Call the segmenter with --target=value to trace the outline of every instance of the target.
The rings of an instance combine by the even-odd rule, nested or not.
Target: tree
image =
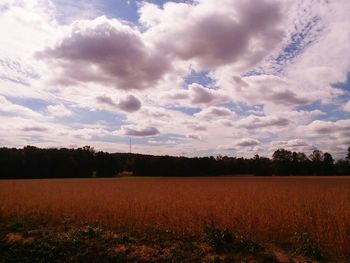
[[[323,169],[322,164],[324,159],[324,155],[323,152],[317,149],[315,149],[309,157],[312,163],[312,168],[314,176],[315,175],[319,175],[323,173]]]
[[[323,152],[317,149],[315,149],[312,153],[311,155],[310,153],[310,159],[311,161],[316,163],[318,162],[322,162],[324,158],[324,156]]]
[[[331,154],[327,152],[322,156],[324,156],[323,161],[323,173],[326,175],[333,175],[334,173],[334,160]]]
[[[275,151],[272,157],[273,157],[273,164],[275,169],[274,170],[276,174],[283,175],[290,175],[291,173],[291,166],[293,158],[293,155],[291,151],[286,150],[282,148]]]
[[[349,162],[350,162],[350,147],[348,147],[348,150],[347,155],[345,159]]]
[[[293,175],[306,175],[310,173],[310,161],[305,154],[306,153],[300,152],[293,152],[292,155],[292,171]]]

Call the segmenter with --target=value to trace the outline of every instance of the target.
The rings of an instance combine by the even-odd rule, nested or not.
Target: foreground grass
[[[137,232],[122,232],[104,228],[97,225],[75,225],[68,221],[64,221],[59,224],[53,224],[39,218],[6,218],[2,217],[0,223],[0,262],[91,262],[213,262],[310,262],[324,258],[314,258],[313,254],[303,257],[294,253],[288,253],[274,247],[265,247],[261,244],[252,241],[243,236],[235,234],[226,229],[220,229],[208,226],[204,228],[201,236],[179,235],[173,233],[153,230],[145,233]]]

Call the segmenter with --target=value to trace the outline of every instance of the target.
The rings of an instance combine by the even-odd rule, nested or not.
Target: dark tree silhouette
[[[323,173],[323,164],[324,156],[323,152],[317,149],[315,149],[309,157],[312,163],[313,173],[313,175],[319,175]]]
[[[253,159],[231,157],[225,156],[193,158],[170,156],[157,156],[123,153],[115,153],[97,152],[90,146],[74,149],[60,148],[41,149],[30,145],[21,149],[11,148],[0,148],[0,179],[58,178],[112,177],[123,171],[132,171],[135,176],[207,176],[230,175],[250,175],[254,174],[259,176],[278,175],[350,175],[350,147],[344,160],[335,161],[330,153],[323,153],[319,150],[313,150],[309,160],[303,152],[293,152],[283,149],[276,150],[271,159],[257,155]]]
[[[323,174],[326,175],[334,175],[334,160],[331,154],[327,152],[325,152],[323,156]]]
[[[293,158],[292,152],[284,149],[282,148],[283,149],[279,149],[274,152],[272,158],[273,156],[274,168],[275,174],[280,175],[290,175],[291,173],[291,165]]]

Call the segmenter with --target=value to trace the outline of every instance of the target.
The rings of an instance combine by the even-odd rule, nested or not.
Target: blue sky
[[[216,0],[180,1],[142,1],[110,0],[102,1],[42,0],[15,1],[5,0],[0,5],[0,31],[2,35],[0,46],[0,117],[2,124],[0,131],[1,146],[20,147],[30,144],[42,147],[74,147],[90,145],[97,149],[112,152],[128,152],[128,139],[132,138],[134,151],[142,153],[197,156],[195,155],[269,156],[279,147],[308,153],[317,148],[331,153],[337,158],[343,157],[350,142],[350,84],[349,19],[350,3],[345,0],[335,2],[291,0],[242,1]]]

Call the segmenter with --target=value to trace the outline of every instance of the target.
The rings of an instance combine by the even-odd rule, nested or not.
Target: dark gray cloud
[[[118,104],[110,97],[109,97],[105,95],[104,96],[100,96],[96,97],[96,101],[101,104],[107,105],[111,107],[119,109],[123,111],[131,113],[134,112],[138,111],[141,107],[141,102],[138,98],[133,95],[129,95],[119,100]]]
[[[139,32],[126,25],[121,24],[118,20],[110,20],[104,17],[99,18],[91,21],[85,21],[73,24],[71,30],[55,47],[47,49],[37,54],[37,57],[51,62],[52,66],[61,68],[62,72],[55,80],[56,83],[64,85],[76,84],[80,82],[94,82],[112,86],[122,90],[141,89],[153,87],[156,83],[170,67],[170,65],[163,54],[155,52],[151,47],[145,45]]]
[[[149,136],[153,136],[159,134],[159,130],[158,129],[154,127],[136,128],[129,126],[125,126],[121,128],[123,129],[124,135],[131,136],[144,137]]]
[[[99,96],[97,97],[96,98],[97,102],[101,104],[110,105],[108,106],[116,107],[117,105],[113,100],[112,98],[105,96]]]
[[[242,139],[236,142],[236,145],[242,147],[246,147],[259,145],[261,143],[258,140],[250,138],[246,138]]]
[[[138,111],[141,107],[141,103],[139,99],[132,95],[128,95],[127,97],[119,101],[118,105],[121,110],[128,112],[134,112]]]

